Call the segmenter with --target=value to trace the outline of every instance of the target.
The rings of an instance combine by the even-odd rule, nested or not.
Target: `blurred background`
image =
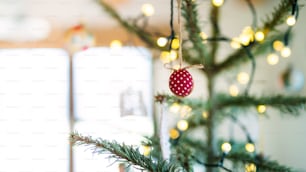
[[[113,162],[82,149],[71,152],[68,137],[71,128],[99,137],[121,140],[134,144],[140,140],[140,135],[152,133],[153,95],[159,92],[169,93],[168,82],[170,71],[164,68],[160,54],[140,47],[144,46],[138,38],[123,29],[93,0],[0,0],[0,135],[1,139],[0,148],[0,172],[21,172],[97,171],[120,171],[120,166],[107,166]],[[304,160],[306,140],[306,112],[297,118],[279,115],[268,109],[269,118],[244,119],[251,128],[251,132],[264,154],[287,165],[306,171]],[[291,46],[292,52],[290,58],[280,58],[277,64],[270,65],[264,56],[258,61],[254,84],[250,93],[261,95],[280,93],[298,95],[306,95],[304,80],[306,72],[306,34],[305,11],[302,7],[299,20],[293,30]],[[154,8],[154,14],[147,18],[148,22],[147,29],[158,33],[169,34],[170,2],[163,0],[104,0],[119,12],[124,19],[132,20],[142,15],[143,5],[150,3]],[[244,0],[227,1],[222,8],[220,25],[223,33],[231,38],[237,36],[244,27],[251,24],[252,16]],[[205,78],[195,70],[191,70],[195,81],[195,87],[191,97],[206,97]],[[260,20],[272,11],[278,1],[253,0]],[[210,1],[198,0],[201,11],[201,23],[206,34],[210,31],[208,13]],[[220,80],[220,90],[228,91],[231,79],[242,71],[248,71],[248,65],[224,74],[226,80]],[[296,78],[286,87],[281,76],[287,69],[289,64],[293,69],[292,78]],[[225,126],[220,128],[220,135],[226,138],[236,129]],[[221,46],[220,59],[232,49],[227,46]],[[131,111],[135,114],[146,114],[147,117],[125,118]],[[135,103],[126,107],[123,102],[127,96]],[[71,100],[73,100],[73,126],[71,122]],[[71,65],[74,72],[73,77],[69,74]],[[129,127],[140,123],[145,124],[134,128]],[[69,96],[72,88],[75,96]],[[234,135],[239,139],[240,135]]]

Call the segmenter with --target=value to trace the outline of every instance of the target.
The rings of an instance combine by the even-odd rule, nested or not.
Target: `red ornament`
[[[191,92],[193,88],[193,79],[190,73],[184,68],[182,69],[174,70],[169,79],[169,87],[172,92],[176,95],[182,97],[188,96]]]

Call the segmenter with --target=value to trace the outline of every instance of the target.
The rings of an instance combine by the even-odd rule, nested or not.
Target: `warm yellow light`
[[[258,105],[257,108],[258,113],[262,113],[261,114],[266,112],[266,106],[264,105]]]
[[[179,131],[175,129],[171,129],[169,132],[169,135],[171,139],[177,139],[180,135]]]
[[[236,37],[237,38],[233,38],[231,41],[230,45],[233,49],[237,49],[241,48],[240,39]]]
[[[146,3],[148,4],[143,4],[141,9],[142,13],[146,16],[152,16],[153,15],[155,11],[153,5],[151,4]]]
[[[239,90],[237,86],[235,85],[231,85],[229,88],[229,94],[234,97],[238,96],[239,92]]]
[[[277,40],[273,42],[273,46],[274,50],[279,51],[281,51],[284,47],[284,45],[282,41]]]
[[[151,149],[151,146],[143,145],[139,147],[139,152],[145,156],[146,156],[150,155],[152,147]]]
[[[160,55],[160,60],[164,63],[169,63],[170,62],[169,55],[170,57],[170,53],[167,51],[162,51]]]
[[[256,169],[256,165],[252,163],[247,163],[249,164],[245,164],[245,172],[256,172],[257,170]]]
[[[121,48],[122,46],[122,42],[118,40],[113,40],[112,42],[111,40],[110,47],[113,48]]]
[[[291,54],[291,49],[289,47],[285,47],[280,51],[282,52],[280,52],[282,57],[286,58],[290,56]]]
[[[237,77],[237,81],[241,84],[247,84],[249,80],[249,74],[245,72],[241,72],[239,73],[238,73]]]
[[[267,63],[271,65],[276,65],[279,61],[279,56],[278,55],[274,53],[270,53],[267,57]]]
[[[181,107],[179,103],[174,103],[170,106],[169,111],[172,113],[178,113],[179,112]]]
[[[202,117],[205,119],[209,118],[208,117],[208,112],[207,111],[203,111],[202,113]]]
[[[219,7],[223,5],[224,1],[225,0],[212,0],[212,4],[217,7]]]
[[[205,32],[200,32],[200,37],[202,38],[203,42],[203,43],[207,43],[207,40],[205,40],[209,37],[208,36]]]
[[[294,16],[290,15],[290,17],[289,15],[286,21],[287,25],[291,26],[295,25],[296,21],[296,18]]]
[[[172,50],[171,49],[169,56],[170,61],[172,61],[176,60],[178,55],[177,52],[178,51]]]
[[[245,46],[249,45],[250,43],[254,41],[254,33],[253,29],[249,26],[248,26],[246,27],[245,27],[239,37],[240,43]]]
[[[186,118],[190,117],[192,110],[192,108],[191,107],[187,105],[183,105],[180,110],[180,114],[181,118]]]
[[[168,39],[164,37],[161,37],[157,39],[157,45],[160,47],[165,47],[167,45]]]
[[[177,124],[177,128],[182,131],[184,131],[188,129],[189,125],[188,126],[188,121],[184,120],[179,120]]]
[[[255,145],[252,143],[247,143],[245,146],[246,151],[252,153],[255,151]]]
[[[172,40],[171,48],[172,47],[174,49],[178,49],[180,45],[179,43],[179,39],[176,38]]]
[[[227,142],[224,142],[221,146],[221,150],[225,153],[226,153],[230,152],[231,148],[231,144]]]
[[[264,40],[265,36],[265,34],[261,31],[257,31],[255,34],[255,39],[260,42]]]

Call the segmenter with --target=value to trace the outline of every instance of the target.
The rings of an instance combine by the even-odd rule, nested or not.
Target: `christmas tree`
[[[154,117],[155,133],[144,140],[143,144],[152,150],[146,154],[140,153],[139,149],[134,147],[101,138],[97,139],[76,132],[71,134],[71,142],[77,145],[87,145],[92,146],[95,153],[101,154],[106,153],[119,162],[124,162],[136,168],[154,172],[182,171],[194,171],[194,166],[202,166],[207,172],[218,171],[294,171],[294,168],[288,167],[270,159],[262,152],[257,149],[257,144],[246,125],[240,122],[240,117],[246,114],[258,115],[259,112],[268,115],[264,110],[268,107],[277,110],[283,114],[298,116],[306,103],[306,97],[298,96],[291,96],[287,94],[267,95],[257,95],[251,91],[251,87],[254,83],[254,77],[257,66],[256,60],[265,56],[271,65],[278,63],[277,53],[284,57],[290,56],[290,40],[292,36],[292,29],[298,18],[300,4],[295,0],[281,0],[277,6],[259,23],[255,7],[251,0],[245,0],[245,5],[249,8],[252,15],[250,26],[246,26],[239,36],[231,38],[226,36],[220,28],[220,11],[222,10],[223,0],[213,0],[209,3],[204,3],[210,6],[208,23],[204,24],[210,26],[210,34],[204,34],[199,13],[202,9],[200,7],[201,2],[194,0],[180,0],[176,2],[170,0],[170,31],[168,35],[159,35],[140,24],[136,20],[147,20],[147,15],[150,15],[150,10],[141,17],[134,21],[125,19],[113,8],[102,0],[97,3],[125,29],[130,33],[134,34],[146,44],[152,51],[161,53],[161,58],[166,61],[165,67],[173,71],[169,79],[169,87],[173,94],[162,94],[156,93],[155,99],[158,109]],[[241,72],[236,79],[244,85],[244,90],[239,92],[237,86],[231,85],[229,93],[225,93],[222,89],[217,88],[219,78],[224,77],[224,73],[248,64],[250,69],[249,75]],[[237,141],[232,138],[226,139],[219,137],[217,132],[222,122],[226,119],[239,126],[245,135],[245,141]],[[178,106],[188,111],[169,132],[165,130],[164,122],[159,122],[160,118],[164,119],[165,111],[169,111]],[[205,79],[207,96],[188,97],[195,83],[188,70],[198,70]],[[220,52],[224,44],[232,46],[233,50],[228,52],[220,59]],[[287,80],[290,69],[283,75],[284,85]],[[178,20],[173,16],[176,11],[178,15]]]

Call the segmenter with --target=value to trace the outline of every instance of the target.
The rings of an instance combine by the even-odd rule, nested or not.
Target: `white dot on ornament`
[[[271,65],[275,65],[279,62],[279,58],[277,54],[274,53],[270,53],[267,57],[267,63]]]
[[[230,152],[231,148],[231,144],[227,142],[224,142],[221,146],[221,150],[225,153],[226,153]]]
[[[224,1],[225,0],[212,0],[212,4],[217,7],[219,7],[223,5]]]
[[[165,47],[167,45],[168,39],[164,37],[161,37],[157,39],[157,45],[160,47]]]
[[[237,77],[237,81],[241,84],[247,84],[249,80],[249,74],[245,72],[241,72],[239,73],[238,73]]]
[[[288,16],[288,17],[286,21],[287,25],[291,26],[295,25],[296,21],[296,18],[292,15]]]
[[[148,3],[147,4],[143,4],[141,9],[142,13],[146,16],[152,16],[153,15],[155,11],[153,5]]]
[[[281,51],[281,56],[285,58],[289,57],[291,54],[291,49],[288,47],[284,47]]]

